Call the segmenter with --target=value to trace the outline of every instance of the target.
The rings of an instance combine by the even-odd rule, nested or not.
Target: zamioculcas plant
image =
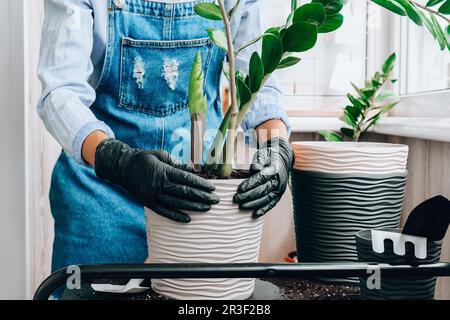
[[[238,0],[233,8],[227,13],[223,0],[218,0],[217,3],[201,3],[196,5],[195,9],[196,13],[204,18],[223,21],[225,31],[217,29],[209,29],[208,33],[213,43],[227,52],[228,59],[224,66],[224,72],[229,80],[231,106],[225,115],[212,146],[207,154],[206,169],[209,175],[227,178],[231,176],[235,150],[236,132],[247,112],[255,100],[259,91],[270,77],[276,70],[293,66],[301,60],[293,54],[307,51],[315,46],[319,33],[327,33],[335,31],[342,25],[344,17],[340,13],[346,0],[314,0],[310,3],[298,6],[296,1],[292,0],[292,10],[284,25],[269,28],[260,36],[250,41],[241,48],[234,48],[232,38],[230,21],[241,1]],[[241,70],[236,70],[235,58],[244,49],[259,42],[263,43],[261,53],[255,51],[249,62],[248,74]],[[191,143],[196,146],[202,143],[194,140],[198,137],[194,136]],[[197,167],[200,158],[194,155]]]
[[[438,42],[441,50],[450,49],[450,0],[429,0],[424,4],[411,0],[370,0],[386,9],[401,16],[409,16],[407,17],[420,27],[424,25]],[[437,20],[441,20],[446,26],[443,28]]]
[[[382,115],[388,112],[398,104],[399,98],[393,91],[386,90],[386,86],[395,82],[391,77],[395,65],[396,55],[394,52],[384,63],[381,71],[376,72],[372,79],[366,80],[364,88],[358,88],[354,83],[351,83],[357,94],[356,97],[351,94],[347,95],[351,105],[345,106],[341,120],[345,122],[349,127],[342,127],[340,134],[330,131],[323,131],[319,133],[328,141],[344,141],[345,137],[357,143],[369,129],[376,124]]]

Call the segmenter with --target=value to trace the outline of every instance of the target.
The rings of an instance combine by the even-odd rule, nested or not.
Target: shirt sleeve
[[[261,89],[256,100],[247,113],[241,126],[246,131],[253,129],[268,120],[275,119],[280,119],[285,123],[290,133],[291,127],[289,119],[284,109],[284,95],[280,89],[277,77],[273,74]],[[264,33],[265,29],[263,22],[264,21],[262,0],[242,0],[238,10],[237,9],[233,22],[234,44],[237,49],[241,47],[260,36]],[[261,52],[261,42],[248,47],[239,53],[236,62],[236,69],[248,73],[249,61],[252,54],[256,51]],[[232,7],[233,0],[228,6]]]
[[[37,107],[38,113],[48,130],[61,145],[67,154],[71,156],[78,162],[84,164],[81,154],[82,145],[86,137],[91,133],[98,130],[102,131],[114,138],[114,133],[105,123],[97,119],[90,108],[96,98],[95,90],[88,82],[94,68],[91,59],[93,44],[93,12],[90,0],[45,0],[44,18],[38,74],[42,84],[42,94]]]

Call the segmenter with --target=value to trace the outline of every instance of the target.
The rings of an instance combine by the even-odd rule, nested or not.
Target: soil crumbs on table
[[[283,298],[287,300],[358,300],[360,291],[358,285],[336,284],[321,283],[316,281],[299,279],[282,279],[277,278],[275,279],[263,279],[272,283],[280,288]]]

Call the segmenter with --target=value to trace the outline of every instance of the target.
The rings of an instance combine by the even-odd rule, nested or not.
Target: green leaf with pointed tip
[[[222,20],[221,10],[220,9],[218,5],[214,3],[200,3],[196,5],[195,4],[194,10],[196,14],[204,18],[211,20]]]
[[[267,33],[263,36],[262,47],[262,54],[261,58],[263,63],[265,75],[269,74],[276,70],[282,58],[283,54],[283,45],[282,40],[277,30],[271,33]]]
[[[210,38],[214,44],[223,49],[226,51],[228,51],[227,39],[226,34],[222,31],[218,29],[208,29],[207,31],[209,35]]]
[[[332,142],[342,142],[343,140],[343,138],[334,132],[330,131],[319,131],[320,135],[326,140]]]
[[[248,87],[245,82],[246,75],[240,72],[236,72],[236,83],[238,94],[239,101],[239,105],[242,106],[249,102],[251,99],[252,95],[249,88]]]
[[[379,5],[392,12],[402,16],[406,16],[406,11],[401,6],[390,0],[370,0],[373,2]]]
[[[313,48],[317,41],[317,27],[313,24],[306,22],[299,22],[295,23],[288,28],[286,30],[283,34],[283,39],[282,37],[284,52],[303,52]]]
[[[438,11],[443,14],[447,15],[450,14],[450,0],[448,0],[442,4],[439,8]]]
[[[415,5],[410,2],[407,0],[391,0],[402,6],[405,10],[409,18],[416,24],[420,26],[424,25],[423,24],[423,22],[418,12],[418,10]]]
[[[327,15],[324,23],[319,27],[318,32],[321,33],[327,33],[332,32],[336,30],[341,27],[344,21],[344,17],[342,14],[338,13],[339,14],[331,15]]]
[[[189,107],[191,115],[197,113],[206,114],[207,103],[203,88],[204,88],[204,77],[202,60],[200,51],[196,55],[193,66],[191,71],[189,85]]]
[[[356,92],[357,92],[361,99],[365,101],[367,101],[367,99],[366,99],[364,94],[361,90],[361,89],[357,87],[354,83],[351,83],[352,86],[355,91]]]
[[[329,15],[333,15],[338,13],[342,10],[343,6],[343,1],[341,0],[312,0],[312,3],[316,3],[317,2],[322,3],[323,6],[326,14]]]
[[[394,53],[390,55],[384,63],[382,67],[382,70],[386,78],[387,78],[389,74],[393,71],[395,65],[396,57],[396,53]]]
[[[436,5],[446,0],[429,0],[426,4],[427,7],[435,6]]]
[[[278,66],[277,69],[282,69],[290,67],[295,65],[301,61],[301,59],[297,57],[291,56],[292,57],[288,57],[282,60]]]
[[[447,47],[447,42],[446,37],[439,23],[433,14],[430,14],[430,17],[436,32],[438,42],[442,51],[443,50]]]
[[[321,3],[310,3],[301,6],[295,10],[293,18],[293,23],[300,22],[308,22],[313,24],[319,27],[324,23],[326,16],[324,8]]]
[[[366,108],[367,107],[367,103],[364,101],[356,98],[352,95],[349,93],[347,96],[350,101],[353,105],[355,107],[362,110]]]
[[[424,24],[429,31],[436,40],[437,38],[437,36],[436,31],[432,22],[427,16],[424,12],[420,11],[418,11],[422,19]]]
[[[264,77],[264,68],[263,63],[258,53],[254,52],[251,57],[250,61],[249,74],[249,87],[251,92],[253,93],[258,92],[261,86],[262,81]]]

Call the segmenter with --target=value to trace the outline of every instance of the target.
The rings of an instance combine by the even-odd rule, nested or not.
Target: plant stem
[[[432,9],[421,4],[416,2],[417,1],[410,1],[412,0],[408,1],[410,2],[414,5],[420,8],[433,14],[438,16],[443,19],[449,24],[450,24],[450,18],[448,18],[439,12]]]
[[[221,12],[225,27],[225,31],[227,39],[228,57],[230,68],[230,86],[231,106],[230,123],[227,135],[225,150],[225,162],[221,169],[220,177],[229,177],[232,172],[232,168],[234,157],[234,152],[236,137],[237,121],[238,111],[236,77],[236,71],[234,50],[234,46],[232,36],[230,20],[224,4],[224,0],[218,0],[218,2]]]

